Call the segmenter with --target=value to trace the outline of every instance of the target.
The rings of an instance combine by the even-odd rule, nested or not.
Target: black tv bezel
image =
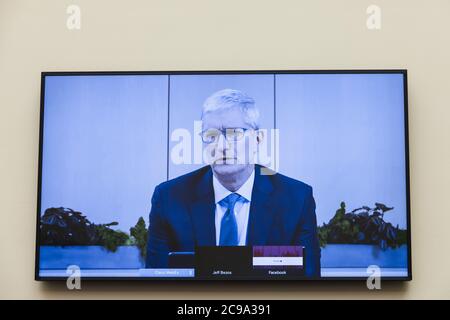
[[[381,281],[412,281],[411,242],[411,218],[410,195],[410,179],[409,146],[408,105],[407,69],[332,69],[330,70],[220,70],[212,71],[208,70],[200,71],[192,71],[188,70],[182,71],[61,71],[41,72],[40,108],[39,125],[38,181],[37,190],[35,261],[35,281],[66,281],[67,277],[43,276],[39,275],[40,267],[40,219],[42,172],[43,141],[44,127],[45,78],[48,76],[94,76],[131,75],[222,75],[253,74],[268,74],[272,75],[281,74],[403,74],[404,113],[405,161],[407,228],[407,235],[408,275],[399,277],[381,277]],[[153,282],[180,281],[208,282],[210,281],[229,282],[237,281],[252,282],[277,281],[275,282],[286,281],[304,282],[307,281],[319,282],[332,281],[338,282],[347,281],[366,281],[368,277],[339,277],[286,279],[280,278],[256,280],[254,279],[208,279],[160,277],[83,277],[82,281],[149,281]]]

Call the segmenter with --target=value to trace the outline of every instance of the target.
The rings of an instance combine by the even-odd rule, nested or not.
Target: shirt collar
[[[251,200],[251,196],[254,182],[255,174],[255,170],[253,170],[251,175],[250,176],[246,181],[239,189],[234,192],[237,193],[243,197],[248,201],[250,202]],[[232,192],[225,188],[213,174],[213,186],[214,190],[215,202],[216,204],[226,197],[230,194],[232,193]]]

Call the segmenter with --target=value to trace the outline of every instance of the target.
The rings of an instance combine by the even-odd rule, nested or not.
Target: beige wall
[[[450,107],[449,103],[450,87],[450,0],[445,0],[311,0],[307,1],[227,0],[131,0],[127,1],[97,0],[0,0],[0,224],[0,298],[338,298],[450,298]],[[409,72],[411,183],[413,259],[413,282],[401,284],[384,283],[382,292],[369,292],[363,283],[225,283],[164,283],[84,283],[82,292],[68,292],[62,283],[38,283],[33,280],[38,141],[40,71],[83,70],[204,70],[237,69],[327,69],[331,68],[407,68]],[[81,31],[69,31],[66,27],[66,6],[77,3],[81,8],[82,18]],[[372,3],[382,8],[382,28],[378,31],[366,29],[366,8]]]

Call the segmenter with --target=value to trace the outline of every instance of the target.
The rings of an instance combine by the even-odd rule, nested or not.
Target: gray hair
[[[221,110],[225,110],[234,107],[239,107],[243,113],[245,118],[245,122],[249,125],[254,129],[259,129],[259,111],[255,104],[255,100],[246,94],[238,90],[228,89],[224,89],[214,93],[206,99],[203,105],[202,115],[201,117],[203,120],[203,116],[208,113]]]

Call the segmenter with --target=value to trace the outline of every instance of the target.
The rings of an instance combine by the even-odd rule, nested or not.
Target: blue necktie
[[[236,202],[242,197],[236,193],[232,193],[223,199],[219,203],[220,205],[226,207],[227,209],[221,221],[220,234],[219,246],[238,246],[238,231],[236,219],[234,213],[234,209]]]

